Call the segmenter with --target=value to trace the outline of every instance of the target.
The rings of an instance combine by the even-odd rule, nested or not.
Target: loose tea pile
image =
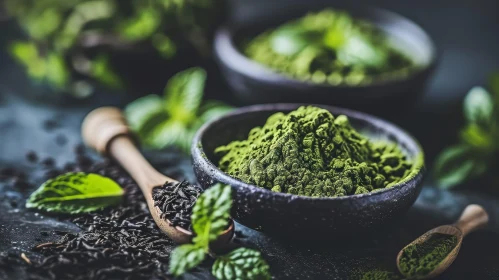
[[[162,212],[161,218],[169,221],[172,226],[179,226],[183,228],[191,230],[191,216],[193,207],[202,190],[199,186],[189,184],[186,180],[178,183],[170,182],[166,182],[163,186],[157,187],[153,189],[153,195],[154,205],[160,208]]]
[[[334,85],[344,84],[354,86],[380,81],[404,78],[414,71],[416,67],[413,62],[398,50],[393,47],[384,32],[369,22],[354,18],[345,12],[331,9],[327,9],[314,13],[310,13],[299,19],[284,24],[274,29],[270,29],[257,36],[241,47],[246,56],[283,74],[301,80],[316,83],[326,83]]]
[[[400,258],[399,265],[400,263],[400,272],[407,277],[423,277],[435,269],[447,256],[455,247],[457,244],[457,240],[456,236],[444,234],[436,233],[430,236],[425,242],[408,246],[403,252]]]
[[[158,229],[148,210],[143,196],[135,182],[120,168],[108,160],[95,163],[85,155],[83,147],[78,147],[76,151],[78,155],[77,162],[68,164],[62,169],[48,169],[45,175],[49,178],[68,172],[83,172],[96,173],[111,178],[124,187],[125,195],[122,205],[115,209],[89,214],[81,215],[73,219],[74,223],[81,227],[82,231],[78,233],[64,233],[62,238],[55,242],[40,244],[33,249],[45,256],[40,259],[32,257],[30,253],[26,252],[27,259],[31,263],[28,267],[34,280],[43,277],[53,279],[164,279],[168,272],[168,265],[170,254],[177,245]],[[11,262],[8,257],[2,262]]]
[[[278,192],[317,197],[333,197],[366,193],[379,189],[392,187],[410,174],[411,164],[396,144],[385,142],[372,142],[360,134],[350,125],[347,117],[343,115],[335,117],[327,110],[311,106],[303,106],[288,114],[277,113],[269,117],[265,125],[251,129],[247,140],[234,141],[225,146],[218,147],[214,152],[221,157],[219,165],[224,172],[245,182]]]

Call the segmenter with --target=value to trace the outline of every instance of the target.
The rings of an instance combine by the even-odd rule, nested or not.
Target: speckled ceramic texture
[[[258,230],[273,233],[288,233],[317,231],[323,233],[339,233],[337,234],[364,232],[389,223],[406,212],[416,199],[420,191],[424,170],[424,161],[423,152],[415,139],[396,126],[380,119],[363,113],[324,105],[315,105],[328,110],[334,115],[344,114],[348,116],[352,125],[362,133],[373,139],[384,139],[398,143],[409,159],[417,163],[411,178],[391,188],[372,193],[334,198],[314,198],[275,192],[246,183],[231,177],[220,170],[217,166],[219,159],[213,152],[216,147],[227,144],[234,140],[245,140],[251,128],[263,125],[268,117],[276,112],[290,112],[303,104],[270,104],[244,107],[204,125],[196,134],[192,147],[192,154],[195,173],[201,185],[206,188],[218,182],[233,186],[234,202],[232,215],[238,222]]]
[[[244,55],[237,46],[240,42],[269,28],[304,15],[307,11],[320,9],[332,5],[326,1],[315,6],[309,1],[303,1],[302,5],[283,8],[275,6],[266,10],[250,13],[244,18],[234,20],[217,31],[214,42],[214,55],[229,86],[242,104],[255,104],[289,102],[328,104],[378,113],[392,112],[398,108],[400,112],[414,104],[423,92],[436,64],[437,58],[437,52],[433,42],[426,32],[413,22],[397,14],[384,10],[372,8],[347,6],[343,7],[334,6],[348,11],[356,17],[365,19],[373,23],[386,33],[394,46],[413,58],[420,68],[409,76],[403,79],[378,82],[361,86],[333,85],[304,82],[279,74],[268,67],[252,60]],[[387,107],[391,107],[389,111],[383,109]]]

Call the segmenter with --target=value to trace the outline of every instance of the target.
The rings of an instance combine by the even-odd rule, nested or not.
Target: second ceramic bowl
[[[206,124],[197,132],[191,149],[195,173],[201,185],[206,188],[217,182],[232,185],[234,194],[233,217],[242,224],[263,231],[282,234],[302,232],[307,233],[317,233],[348,234],[373,230],[392,221],[406,212],[416,199],[420,191],[424,170],[424,158],[422,149],[414,138],[396,126],[373,116],[350,110],[330,106],[316,105],[329,111],[335,116],[342,114],[348,116],[353,127],[370,138],[390,140],[398,144],[402,150],[413,163],[413,176],[391,188],[372,193],[332,198],[314,198],[275,192],[243,182],[224,173],[217,166],[220,159],[212,152],[219,146],[228,144],[232,141],[246,139],[250,130],[255,127],[264,125],[267,118],[275,112],[290,112],[303,104],[271,104],[269,105],[259,105],[242,108]]]
[[[372,112],[387,112],[387,108],[391,111],[400,111],[414,104],[423,92],[436,63],[437,53],[434,45],[428,34],[412,21],[397,14],[385,10],[373,8],[363,8],[348,6],[332,6],[349,12],[354,16],[371,22],[385,32],[394,46],[413,58],[419,69],[404,79],[387,81],[360,86],[337,86],[305,82],[290,78],[276,72],[266,66],[254,61],[247,57],[239,50],[238,45],[242,40],[260,33],[267,29],[303,15],[308,11],[318,10],[322,8],[329,7],[330,3],[315,5],[304,0],[301,5],[286,8],[271,6],[267,9],[248,14],[245,18],[232,22],[228,25],[219,29],[216,33],[214,43],[214,51],[215,57],[230,88],[242,104],[253,104],[287,102],[298,102],[328,104]]]

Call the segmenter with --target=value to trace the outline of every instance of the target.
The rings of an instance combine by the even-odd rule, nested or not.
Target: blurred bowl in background
[[[344,7],[336,5],[332,8],[344,10],[350,13],[353,17],[366,20],[383,31],[391,45],[402,52],[413,60],[418,69],[405,78],[385,81],[380,81],[358,86],[320,84],[297,80],[279,73],[264,65],[250,59],[241,52],[238,45],[244,38],[252,37],[270,28],[275,27],[290,20],[298,18],[310,11],[317,11],[330,6],[326,2],[319,6],[307,4],[289,9],[280,7],[276,7],[251,14],[242,19],[236,20],[222,27],[216,32],[214,42],[214,56],[220,67],[223,75],[233,93],[242,104],[251,104],[285,102],[299,102],[329,104],[362,110],[374,113],[400,112],[415,104],[418,99],[422,94],[436,64],[437,58],[437,53],[435,45],[427,33],[415,23],[404,17],[392,12],[375,8]]]

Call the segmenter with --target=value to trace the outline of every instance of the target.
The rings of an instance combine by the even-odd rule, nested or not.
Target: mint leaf
[[[245,248],[240,248],[235,250],[224,256],[218,258],[215,262],[212,268],[212,274],[218,279],[222,280],[239,279],[243,280],[248,279],[269,279],[271,278],[268,265],[259,252],[257,251]]]
[[[227,185],[217,184],[208,189],[200,195],[195,204],[193,210],[191,217],[193,228],[197,236],[193,239],[194,243],[207,247],[210,241],[215,240],[221,232],[227,228],[230,215],[230,211],[232,203],[231,191],[231,187]]]
[[[206,250],[205,248],[195,244],[186,244],[178,247],[173,251],[171,255],[169,268],[169,272],[175,276],[179,276],[183,274],[187,271],[195,267],[201,263],[204,259],[206,254]]]
[[[125,114],[129,124],[132,129],[139,137],[142,143],[151,148],[156,149],[162,149],[169,146],[176,146],[181,147],[184,151],[188,151],[192,138],[184,124],[171,118],[165,110],[163,99],[156,95],[149,95],[138,99],[128,105],[125,109]]]
[[[137,99],[125,107],[125,114],[129,124],[132,129],[139,137],[142,143],[151,148],[156,149],[161,149],[171,146],[177,146],[187,153],[190,149],[193,137],[199,127],[207,121],[226,113],[232,108],[220,102],[208,102],[200,107],[201,103],[206,75],[205,71],[200,68],[191,68],[177,74],[170,79],[165,89],[165,96],[162,98],[156,95],[150,95]]]
[[[164,91],[165,97],[165,104],[167,112],[174,118],[184,123],[189,123],[194,119],[197,111],[201,103],[203,95],[206,77],[206,72],[201,68],[194,67],[196,68],[190,68],[178,73],[169,79]]]
[[[468,123],[465,127],[461,132],[461,139],[466,143],[474,147],[485,151],[486,152],[493,152],[495,143],[492,133],[491,129],[485,129],[481,126],[475,123]]]
[[[224,115],[233,110],[233,108],[221,102],[213,101],[208,101],[200,107],[199,112],[199,119],[204,123],[212,120],[223,115]]]
[[[434,168],[435,176],[438,186],[445,189],[451,188],[473,177],[483,174],[487,168],[487,160],[483,156],[470,146],[466,145],[460,145],[456,146],[453,146],[446,149],[437,157]]]
[[[146,145],[152,148],[157,149],[161,149],[165,148],[169,146],[176,146],[181,148],[185,151],[188,151],[188,147],[189,147],[192,140],[192,136],[190,136],[188,131],[184,124],[174,119],[165,119],[160,122],[155,122],[156,118],[150,120],[151,124],[146,124],[151,127],[151,131],[143,132],[144,136],[143,140]],[[158,120],[160,119],[160,115],[158,115]]]
[[[73,214],[92,212],[110,206],[119,204],[123,195],[123,191],[117,183],[110,179],[96,174],[88,174],[80,172],[78,173],[67,173],[47,181],[38,188],[29,198],[26,204],[26,208],[34,208],[50,212]]]
[[[164,104],[162,98],[157,95],[152,94],[140,98],[128,104],[125,108],[124,112],[127,119],[129,125],[131,129],[137,132],[141,131],[148,121],[153,118],[153,116],[164,111]],[[138,136],[142,136],[140,132]]]
[[[487,91],[487,90],[481,87],[473,87],[466,96],[464,100],[464,111],[466,119],[470,122],[481,123],[485,123],[491,121],[494,106],[492,97]]]

